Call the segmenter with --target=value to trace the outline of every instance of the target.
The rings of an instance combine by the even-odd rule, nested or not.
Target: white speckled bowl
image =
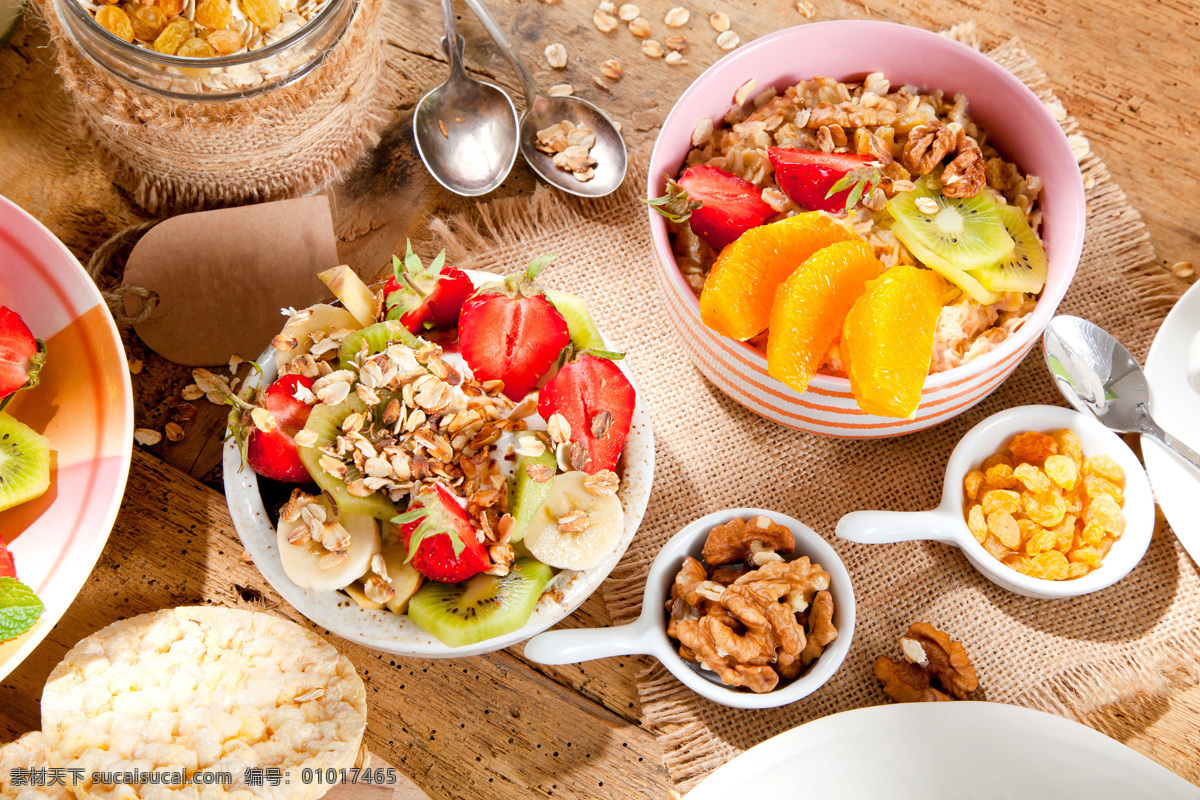
[[[276,546],[276,532],[261,497],[255,472],[241,466],[241,455],[232,440],[226,443],[223,461],[225,491],[233,521],[242,543],[270,585],[309,620],[342,637],[373,649],[401,656],[442,658],[471,656],[496,651],[526,640],[556,624],[576,610],[613,570],[632,540],[647,507],[654,472],[654,441],[650,419],[639,394],[623,455],[624,475],[618,494],[625,510],[625,529],[616,549],[599,565],[586,571],[560,571],[552,580],[525,626],[509,634],[457,649],[445,645],[404,616],[363,609],[343,593],[313,591],[297,587],[284,573]],[[263,374],[246,380],[273,382],[277,376],[273,348],[268,348],[259,359]],[[471,272],[475,284],[497,280],[495,275]]]

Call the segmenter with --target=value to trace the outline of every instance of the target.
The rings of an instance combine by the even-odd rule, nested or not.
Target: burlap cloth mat
[[[1113,702],[1144,698],[1200,679],[1200,574],[1169,531],[1154,540],[1143,562],[1125,579],[1109,589],[1075,600],[1039,601],[1011,594],[978,575],[956,548],[930,543],[865,546],[843,541],[832,535],[839,516],[856,509],[919,510],[937,505],[946,458],[959,438],[982,418],[1008,407],[1039,403],[1062,404],[1036,349],[998,391],[974,409],[926,432],[889,440],[850,441],[821,438],[779,427],[750,413],[710,385],[690,362],[668,327],[654,283],[645,207],[636,200],[645,183],[644,154],[636,154],[630,178],[619,192],[598,202],[572,201],[543,189],[529,199],[505,200],[480,207],[476,215],[434,223],[434,244],[445,244],[451,264],[509,272],[537,253],[561,255],[543,276],[548,284],[583,294],[595,317],[627,357],[655,426],[657,465],[653,492],[642,527],[622,563],[602,589],[615,622],[630,622],[639,611],[645,572],[661,545],[685,524],[716,509],[743,506],[770,508],[805,521],[831,542],[849,568],[857,598],[857,626],[849,656],[833,679],[809,698],[782,709],[741,712],[699,698],[658,665],[638,678],[645,723],[659,735],[671,777],[683,791],[736,754],[774,735],[827,714],[888,702],[871,672],[877,654],[898,654],[897,639],[915,619],[927,621],[961,639],[978,669],[983,698],[1079,717]],[[1144,224],[1094,153],[1082,161],[1090,209],[1083,260],[1061,310],[1097,321],[1142,358],[1174,296],[1154,275],[1154,255]],[[1043,72],[1015,39],[987,53],[1047,100],[1054,98]],[[1073,134],[1077,123],[1067,118],[1063,128]]]

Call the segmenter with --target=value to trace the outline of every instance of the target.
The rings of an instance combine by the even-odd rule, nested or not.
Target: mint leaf
[[[44,610],[44,605],[30,588],[15,578],[4,577],[0,579],[0,642],[11,640],[31,629]]]

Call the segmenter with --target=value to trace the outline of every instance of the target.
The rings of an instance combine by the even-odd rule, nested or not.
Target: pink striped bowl
[[[852,81],[879,70],[895,85],[908,84],[967,95],[973,118],[989,133],[990,141],[1024,171],[1044,178],[1042,235],[1049,261],[1048,282],[1030,319],[1001,346],[963,366],[927,377],[919,407],[911,419],[893,419],[860,412],[845,378],[817,375],[804,393],[797,393],[768,375],[764,357],[749,345],[717,335],[701,323],[698,300],[675,264],[664,219],[653,210],[648,210],[658,286],[670,321],[697,367],[722,391],[752,411],[788,427],[822,435],[851,438],[881,438],[915,432],[957,416],[995,390],[1018,365],[1039,338],[1072,281],[1082,248],[1085,222],[1085,199],[1079,169],[1064,132],[1041,101],[1022,83],[995,62],[968,47],[928,31],[890,23],[866,21],[841,21],[804,25],[765,36],[731,53],[704,72],[678,100],[661,129],[651,158],[648,179],[648,198],[664,194],[666,174],[677,175],[690,146],[690,135],[699,117],[721,118],[728,110],[737,87],[754,77],[760,90],[772,85],[781,89],[817,75]]]

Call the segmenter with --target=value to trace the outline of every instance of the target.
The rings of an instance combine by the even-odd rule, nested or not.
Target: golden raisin
[[[985,459],[981,468],[984,473],[995,465],[1002,464],[1012,469],[1012,464],[1008,457],[1002,454],[995,454]]]
[[[1085,459],[1081,472],[1086,476],[1096,475],[1120,486],[1124,486],[1125,476],[1123,469],[1117,461],[1108,455],[1095,455]]]
[[[1085,513],[1085,522],[1089,524],[1098,524],[1106,531],[1117,537],[1124,533],[1125,521],[1119,505],[1111,496],[1102,495],[1090,502]]]
[[[1009,549],[1016,549],[1020,544],[1020,536],[1019,527],[1016,521],[1010,513],[1003,511],[998,511],[987,516],[988,531],[1005,547]]]
[[[175,55],[193,58],[210,58],[215,56],[215,51],[208,43],[197,37],[192,37],[181,44]]]
[[[1051,488],[1051,484],[1049,478],[1040,470],[1032,464],[1028,463],[1024,463],[1017,466],[1013,471],[1014,477],[1021,481],[1028,490],[1035,492],[1048,492]]]
[[[1020,534],[1021,543],[1027,542],[1031,537],[1042,529],[1042,526],[1031,520],[1023,517],[1016,520]]]
[[[1014,471],[1012,467],[1007,464],[997,464],[985,470],[986,481],[993,486],[1003,489],[1009,489],[1016,488],[1018,483],[1014,476]]]
[[[1052,455],[1045,460],[1044,470],[1046,475],[1057,487],[1069,491],[1075,487],[1079,475],[1079,468],[1076,462],[1066,455]]]
[[[166,16],[161,9],[153,5],[139,7],[132,16],[131,20],[136,38],[146,41],[154,41],[166,26],[168,21]]]
[[[1025,543],[1025,550],[1028,555],[1032,556],[1036,556],[1045,551],[1054,549],[1057,539],[1055,530],[1048,529],[1039,527],[1038,532],[1031,536]]]
[[[968,473],[964,479],[964,492],[970,501],[978,500],[979,489],[984,482],[984,474],[980,471],[976,470]]]
[[[1099,550],[1089,547],[1078,547],[1069,552],[1069,561],[1077,563],[1082,563],[1094,569],[1101,567],[1103,557]]]
[[[168,22],[164,29],[155,40],[153,46],[157,52],[169,55],[175,55],[183,43],[191,37],[193,28],[191,21],[182,17],[176,17]]]
[[[228,28],[232,19],[232,11],[228,0],[201,0],[196,4],[193,20],[196,24],[211,30],[222,30]]]
[[[1004,546],[995,536],[989,535],[983,543],[984,548],[989,554],[998,559],[1002,559],[1009,554],[1009,549]]]
[[[1091,570],[1086,564],[1078,563],[1070,563],[1068,566],[1068,572],[1067,579],[1074,579],[1086,575]]]
[[[1094,547],[1098,545],[1107,535],[1102,525],[1094,522],[1084,526],[1079,535],[1080,542],[1083,546]]]
[[[1041,433],[1031,431],[1016,435],[1009,444],[1009,449],[1015,458],[1030,462],[1043,463],[1048,456],[1058,453],[1057,444],[1051,436]]]
[[[1086,475],[1083,480],[1084,494],[1088,500],[1093,500],[1102,495],[1110,495],[1120,506],[1124,501],[1124,494],[1122,489],[1115,484],[1097,475]]]
[[[968,527],[975,538],[982,544],[986,538],[988,529],[983,511],[980,505],[976,504],[971,506],[967,519]]]
[[[984,515],[989,517],[993,514],[1001,511],[1013,514],[1019,511],[1021,507],[1020,495],[1013,491],[996,489],[985,493],[981,499]]]
[[[1058,447],[1058,453],[1072,460],[1077,466],[1081,466],[1083,461],[1082,444],[1077,434],[1070,430],[1061,430],[1054,433],[1053,437]]]
[[[1046,492],[1045,493],[1025,494],[1021,496],[1022,510],[1033,520],[1044,527],[1055,527],[1061,523],[1066,513],[1066,504],[1062,497],[1054,493]]]
[[[1051,550],[1042,553],[1033,558],[1028,574],[1033,577],[1049,580],[1065,580],[1068,575],[1068,562],[1064,554],[1056,550]]]
[[[185,5],[185,0],[154,0],[155,5],[161,9],[168,18],[172,18],[181,14]]]
[[[241,0],[241,7],[249,19],[259,28],[264,31],[270,30],[279,24],[282,12],[278,0]]]
[[[213,47],[216,52],[222,55],[232,54],[242,48],[242,42],[240,36],[232,30],[226,29],[211,32],[205,38],[208,43]]]
[[[112,34],[125,41],[132,42],[134,38],[134,30],[132,22],[125,11],[114,5],[107,5],[100,8],[96,13],[95,18],[97,23]]]
[[[1055,529],[1056,540],[1053,548],[1063,552],[1069,551],[1074,546],[1077,524],[1077,518],[1073,513],[1069,513],[1064,516],[1063,522]]]

